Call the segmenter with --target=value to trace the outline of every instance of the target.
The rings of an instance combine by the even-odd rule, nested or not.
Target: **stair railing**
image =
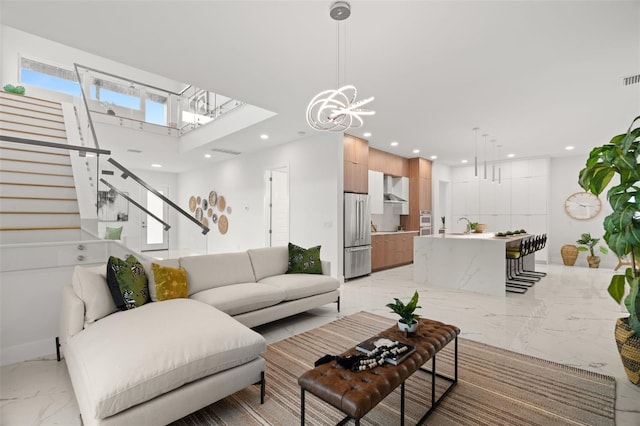
[[[92,148],[81,146],[41,141],[30,139],[20,138],[2,135],[0,135],[0,140],[10,142],[47,147],[57,149],[70,150],[74,151],[78,151],[82,154],[93,153],[97,155],[101,154],[110,155],[112,151],[96,148]]]
[[[101,178],[100,181],[112,190],[137,207],[145,213],[153,218],[159,222],[163,225],[165,231],[167,231],[172,227],[168,224],[147,209],[143,206],[128,196],[125,192],[121,191],[117,188],[105,180],[106,179]]]
[[[210,229],[177,205],[172,201],[125,167],[111,157],[107,161],[123,172],[121,176],[124,180],[130,177],[136,182],[155,195],[178,212],[194,223],[202,229],[202,234],[206,236]]]
[[[202,230],[202,234],[205,235],[209,232],[209,228],[201,223],[165,196],[111,157],[107,160],[123,172],[122,177],[124,179],[131,176],[133,180],[155,195],[165,203],[197,225]],[[74,67],[81,90],[81,96],[87,116],[88,123],[95,146],[99,149],[99,145],[89,106],[88,98],[85,92],[83,83],[79,68],[80,67],[89,71],[99,73],[115,79],[122,79],[124,78],[112,74],[97,70],[75,63]],[[151,86],[139,82],[126,79],[126,81],[156,90],[161,90],[172,95],[180,96],[180,94]],[[105,180],[100,178],[99,163],[99,154],[97,154],[96,169],[97,176],[95,180],[104,183],[111,187]],[[125,198],[137,207],[150,214],[150,213],[138,203],[133,201],[130,197],[126,196]],[[152,214],[151,216],[155,219],[161,222],[165,227],[168,231],[167,224]],[[96,210],[99,204],[97,189],[96,187]]]

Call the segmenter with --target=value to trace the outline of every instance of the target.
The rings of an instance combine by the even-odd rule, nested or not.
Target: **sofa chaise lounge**
[[[263,400],[265,362],[261,356],[267,348],[264,338],[250,328],[333,302],[339,303],[339,281],[329,275],[329,262],[322,262],[322,274],[288,274],[288,247],[272,247],[237,252],[185,257],[156,262],[165,266],[182,267],[186,271],[189,297],[148,303],[131,310],[117,311],[106,282],[106,265],[92,268],[76,267],[71,286],[64,287],[59,344],[65,358],[84,425],[154,425],[172,422],[250,385],[261,384]],[[150,262],[141,262],[149,275]]]

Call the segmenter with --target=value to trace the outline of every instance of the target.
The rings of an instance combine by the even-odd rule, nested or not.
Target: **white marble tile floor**
[[[430,288],[419,288],[422,316],[459,326],[463,337],[522,353],[616,377],[616,424],[620,426],[640,426],[640,388],[631,384],[626,377],[619,358],[613,335],[615,320],[625,312],[611,300],[606,291],[612,271],[607,269],[594,269],[556,265],[538,265],[539,270],[548,272],[548,276],[523,295],[511,294],[501,297]],[[58,363],[52,359],[30,361],[3,367],[0,371],[0,425],[80,425],[77,406],[64,362]],[[415,288],[412,265],[380,272],[342,284],[341,312],[337,313],[335,303],[299,315],[256,328],[271,343],[319,326],[341,317],[364,310],[390,317],[395,317],[383,306],[395,297],[409,299]]]

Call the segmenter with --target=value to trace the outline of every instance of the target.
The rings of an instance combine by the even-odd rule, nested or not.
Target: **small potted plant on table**
[[[386,304],[386,307],[390,308],[392,311],[400,316],[400,320],[398,320],[398,328],[402,331],[411,333],[417,331],[418,323],[417,319],[421,317],[413,312],[417,309],[422,307],[417,305],[419,296],[417,289],[410,301],[406,304],[397,298],[394,298],[395,302]]]

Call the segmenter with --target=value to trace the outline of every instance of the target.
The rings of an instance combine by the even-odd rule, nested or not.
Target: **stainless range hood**
[[[408,201],[392,193],[384,193],[384,202],[389,203],[405,203]]]

